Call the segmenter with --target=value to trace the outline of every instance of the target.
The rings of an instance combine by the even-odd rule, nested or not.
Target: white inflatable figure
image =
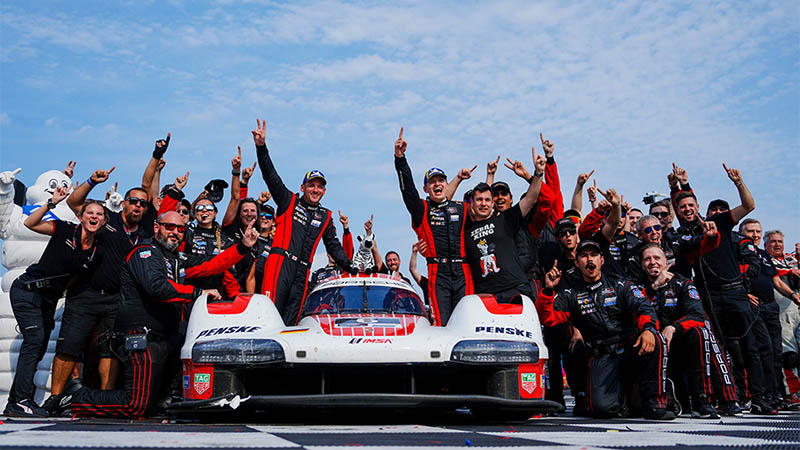
[[[108,196],[104,203],[105,207],[109,210],[116,213],[120,213],[123,209],[122,207],[123,195],[115,191],[111,191]]]
[[[72,183],[68,176],[58,170],[50,170],[41,174],[36,181],[26,192],[26,204],[23,208],[14,204],[14,180],[21,169],[13,171],[0,172],[0,236],[3,240],[2,249],[2,264],[9,271],[2,276],[0,284],[0,408],[5,406],[12,381],[22,337],[18,332],[16,322],[10,304],[9,290],[13,281],[26,270],[28,266],[38,261],[48,242],[49,236],[36,233],[24,226],[24,220],[32,211],[52,197],[54,190],[59,186],[68,186]],[[49,389],[50,381],[50,371],[56,341],[60,328],[60,319],[63,308],[63,298],[56,312],[56,325],[50,337],[47,353],[38,366],[34,381],[37,388],[35,399],[39,404]],[[57,207],[46,214],[43,220],[59,219],[78,223],[78,219],[65,202],[60,202]]]

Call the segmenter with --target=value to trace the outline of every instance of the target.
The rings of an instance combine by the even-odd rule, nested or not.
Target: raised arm
[[[554,154],[554,143],[543,138],[543,135],[540,131],[540,138],[546,158],[545,181],[555,192],[557,195],[556,201],[550,219],[551,224],[554,225],[556,220],[563,217],[564,209],[564,205],[563,196],[561,192],[560,181],[557,165],[553,156]]]
[[[228,203],[227,208],[222,220],[223,227],[230,224],[235,220],[240,202],[240,180],[242,159],[240,146],[237,146],[238,151],[238,155],[233,158],[231,162],[232,166],[231,196]]]
[[[31,213],[24,221],[24,225],[29,229],[40,234],[48,235],[52,235],[54,231],[53,223],[43,223],[42,219],[49,210],[54,208],[60,202],[67,197],[69,187],[65,188],[62,186],[58,186],[54,192],[52,198]]]
[[[594,172],[594,168],[589,174],[583,173],[578,175],[571,202],[571,209],[575,210],[582,214],[582,200],[583,188],[585,184]]]
[[[495,174],[497,170],[501,156],[502,155],[498,155],[497,159],[493,161],[488,162],[487,165],[486,179],[486,183],[490,186],[494,183]]]
[[[148,193],[149,199],[151,201],[158,196],[159,192],[160,170],[163,169],[165,163],[162,159],[168,147],[171,136],[169,132],[166,139],[160,139],[155,142],[155,147],[151,159],[148,163],[142,176],[141,187]],[[158,180],[156,180],[156,175],[159,175]]]
[[[605,223],[602,228],[602,234],[611,242],[621,221],[621,198],[613,188],[610,188],[604,192],[598,189],[598,192],[602,194],[611,205],[611,209]]]
[[[472,173],[477,167],[477,164],[471,169],[462,168],[458,173],[453,181],[447,184],[445,191],[446,197],[448,200],[452,200],[459,186],[462,181],[470,178]]]
[[[115,166],[108,170],[95,170],[85,183],[81,184],[75,188],[70,196],[67,198],[66,203],[75,214],[78,215],[90,191],[98,184],[106,181],[114,170]]]
[[[542,186],[542,179],[544,175],[546,166],[546,157],[537,154],[534,146],[531,147],[532,156],[535,166],[535,171],[532,179],[528,179],[529,185],[526,194],[521,197],[518,203],[523,217],[527,216],[530,211],[536,203]]]
[[[397,172],[401,193],[404,203],[412,218],[412,224],[414,228],[419,227],[422,222],[425,210],[425,206],[414,184],[412,174],[405,155],[407,144],[403,137],[403,128],[401,128],[399,136],[394,145],[394,156],[395,168]]]
[[[293,194],[284,184],[277,172],[270,157],[265,141],[266,131],[266,122],[257,118],[257,128],[252,131],[254,142],[256,146],[258,165],[261,169],[262,175],[268,189],[276,203],[278,216],[285,212],[288,208],[293,198]]]
[[[738,191],[741,202],[742,203],[731,210],[731,215],[735,223],[737,223],[748,214],[755,209],[755,202],[749,190],[743,181],[740,171],[736,169],[729,169],[723,162],[723,166],[729,178],[735,185]]]
[[[417,258],[419,251],[418,246],[420,242],[424,243],[424,241],[421,241],[412,245],[412,252],[409,261],[409,271],[417,284],[421,285],[422,276],[417,267]]]

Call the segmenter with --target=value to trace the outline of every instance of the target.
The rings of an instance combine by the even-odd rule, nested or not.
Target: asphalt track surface
[[[114,448],[121,449],[161,448],[184,449],[226,448],[231,449],[275,449],[279,448],[338,449],[366,448],[385,449],[496,447],[578,449],[636,448],[647,449],[679,448],[684,449],[720,448],[800,449],[800,412],[782,412],[777,416],[757,416],[751,415],[713,420],[692,419],[685,415],[671,422],[656,422],[637,419],[600,420],[582,419],[565,416],[530,419],[520,423],[491,425],[479,423],[468,413],[455,413],[434,418],[421,416],[415,422],[413,412],[402,417],[379,415],[354,417],[338,414],[308,416],[300,425],[296,419],[256,421],[254,417],[229,420],[150,419],[146,420],[58,419],[26,420],[0,417],[0,449]]]

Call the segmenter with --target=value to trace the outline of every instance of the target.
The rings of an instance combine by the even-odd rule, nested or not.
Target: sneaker
[[[12,403],[12,402],[7,403],[6,408],[2,414],[11,417],[28,417],[45,418],[49,416],[47,411],[36,404],[36,403],[29,399],[25,399],[21,401]]]
[[[674,383],[670,378],[666,378],[665,390],[667,394],[670,409],[672,410],[676,417],[680,416],[682,413],[682,406],[677,398]]]
[[[643,410],[642,414],[644,419],[651,420],[673,420],[677,417],[673,411],[668,409],[658,408],[648,408]]]
[[[776,409],[771,406],[768,402],[761,400],[753,400],[752,405],[751,414],[758,415],[777,415],[778,413]]]
[[[707,419],[716,419],[721,418],[717,412],[710,404],[704,396],[696,400],[692,400],[692,407],[691,416],[692,418]]]
[[[749,400],[744,403],[741,406],[742,413],[746,413],[747,414],[751,413],[752,406],[752,402],[753,401]]]
[[[64,412],[70,408],[72,403],[73,394],[82,388],[83,386],[79,378],[74,378],[67,383],[61,393],[55,395],[51,395],[45,402],[43,406],[50,414],[52,416],[62,416]]]
[[[734,416],[741,417],[743,414],[743,410],[739,404],[734,401],[724,403],[720,406],[719,411],[723,416]]]

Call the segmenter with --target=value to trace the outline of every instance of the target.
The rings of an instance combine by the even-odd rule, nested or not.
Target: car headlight
[[[285,360],[284,350],[278,342],[270,339],[222,339],[196,343],[192,349],[192,361],[196,363],[227,364],[252,364],[276,362],[280,362]]]
[[[508,341],[496,340],[469,340],[465,341],[461,341],[454,346],[451,357],[452,361],[475,363],[534,363],[539,361],[539,349],[537,344],[529,342]]]

